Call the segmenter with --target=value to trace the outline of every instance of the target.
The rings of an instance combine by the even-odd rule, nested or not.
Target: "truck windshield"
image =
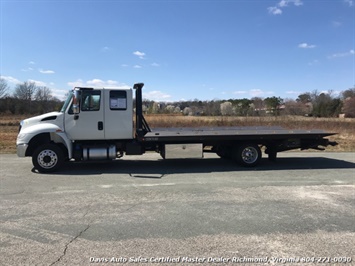
[[[73,96],[73,93],[74,92],[70,91],[67,98],[62,107],[60,112],[64,113],[67,109],[69,104],[70,104],[71,101]]]

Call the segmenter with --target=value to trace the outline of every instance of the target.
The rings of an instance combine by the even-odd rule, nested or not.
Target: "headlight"
[[[18,134],[17,139],[17,140],[21,140],[21,139],[25,138],[26,134]]]

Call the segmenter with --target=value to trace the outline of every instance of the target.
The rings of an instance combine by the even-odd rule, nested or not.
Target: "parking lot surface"
[[[128,156],[110,163],[76,163],[66,165],[60,172],[51,174],[40,174],[33,170],[30,158],[19,158],[15,155],[0,155],[0,265],[99,265],[103,264],[190,265],[355,265],[355,153],[290,152],[280,154],[277,163],[263,159],[259,167],[247,169],[208,153],[203,160],[161,160],[158,154],[147,154],[143,156]]]

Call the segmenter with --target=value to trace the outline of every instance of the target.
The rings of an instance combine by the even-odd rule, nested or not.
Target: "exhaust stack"
[[[151,130],[143,115],[142,106],[143,105],[142,100],[142,89],[144,85],[144,83],[135,83],[133,87],[136,91],[135,96],[136,94],[136,136],[139,138],[143,138],[144,136],[147,132],[151,132]]]

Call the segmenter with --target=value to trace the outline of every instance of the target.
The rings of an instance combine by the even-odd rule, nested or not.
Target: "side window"
[[[68,111],[68,114],[72,115],[73,113],[74,115],[73,108],[73,104],[72,102]]]
[[[99,91],[84,91],[82,92],[81,101],[81,110],[84,111],[99,111],[100,109],[101,92]]]
[[[125,91],[110,91],[110,109],[113,110],[127,110],[127,92]]]

